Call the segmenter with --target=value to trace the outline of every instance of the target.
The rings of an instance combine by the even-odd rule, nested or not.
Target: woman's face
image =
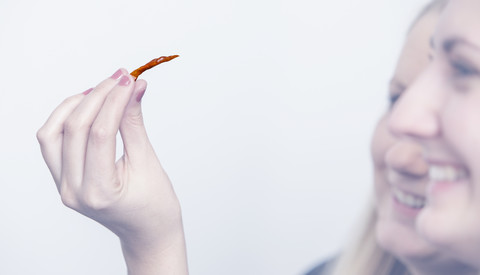
[[[400,258],[419,258],[428,257],[437,251],[417,234],[415,227],[415,221],[418,214],[425,204],[425,188],[428,182],[428,167],[423,158],[420,145],[414,142],[397,139],[388,131],[387,122],[390,115],[390,109],[380,120],[374,133],[371,146],[372,155],[375,169],[376,208],[378,213],[378,219],[376,227],[376,233],[379,244],[385,249]],[[403,93],[414,81],[427,66],[429,62],[430,40],[439,16],[438,12],[433,11],[422,17],[413,27],[408,35],[399,59],[389,88],[390,108],[392,108]]]
[[[450,2],[441,18],[432,41],[432,60],[427,68],[397,103],[390,117],[389,125],[392,131],[420,143],[424,150],[425,158],[430,167],[426,196],[427,203],[418,216],[417,227],[420,234],[433,244],[454,256],[475,266],[480,267],[480,0],[456,0]]]

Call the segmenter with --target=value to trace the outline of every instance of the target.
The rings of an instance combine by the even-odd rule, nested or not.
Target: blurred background
[[[160,0],[115,1],[1,0],[0,5],[0,189],[0,274],[127,274],[117,238],[105,228],[62,205],[48,170],[41,157],[35,134],[55,107],[65,98],[95,85],[121,67],[131,70],[158,56],[178,53],[181,57],[143,74],[149,85],[143,103],[148,133],[161,161],[170,176],[182,204],[191,274],[265,275],[301,274],[319,261],[337,253],[358,227],[356,223],[372,193],[372,170],[368,145],[376,121],[387,105],[387,86],[409,25],[426,1],[342,0],[335,1],[291,0]]]

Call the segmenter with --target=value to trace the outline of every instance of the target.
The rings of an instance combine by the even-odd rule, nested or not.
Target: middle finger
[[[127,71],[119,69],[109,78],[103,81],[94,88],[71,114],[65,123],[64,132],[62,162],[62,188],[66,185],[76,188],[80,186],[83,179],[83,174],[86,151],[88,137],[91,127],[107,96],[113,87],[115,87],[119,80]]]

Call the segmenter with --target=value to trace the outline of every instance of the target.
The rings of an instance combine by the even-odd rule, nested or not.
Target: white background
[[[0,221],[0,274],[79,274],[126,274],[118,240],[108,230],[63,206],[39,151],[35,134],[51,112],[64,98],[93,86],[121,67],[131,70],[159,55],[180,54],[180,58],[143,74],[150,85],[144,98],[144,111],[150,137],[182,203],[191,274],[300,274],[318,261],[337,252],[355,229],[355,223],[370,195],[372,182],[369,142],[376,120],[386,106],[387,85],[409,24],[425,1],[345,0],[220,0],[104,1],[92,0],[72,1],[50,0],[38,1],[0,0]]]

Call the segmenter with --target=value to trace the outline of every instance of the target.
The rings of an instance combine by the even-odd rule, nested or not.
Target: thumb
[[[129,155],[129,157],[135,157],[134,154],[142,154],[151,147],[148,138],[144,124],[141,106],[141,100],[146,90],[147,84],[145,80],[140,79],[136,81],[133,93],[126,107],[120,126],[120,133],[124,144],[125,154]]]

